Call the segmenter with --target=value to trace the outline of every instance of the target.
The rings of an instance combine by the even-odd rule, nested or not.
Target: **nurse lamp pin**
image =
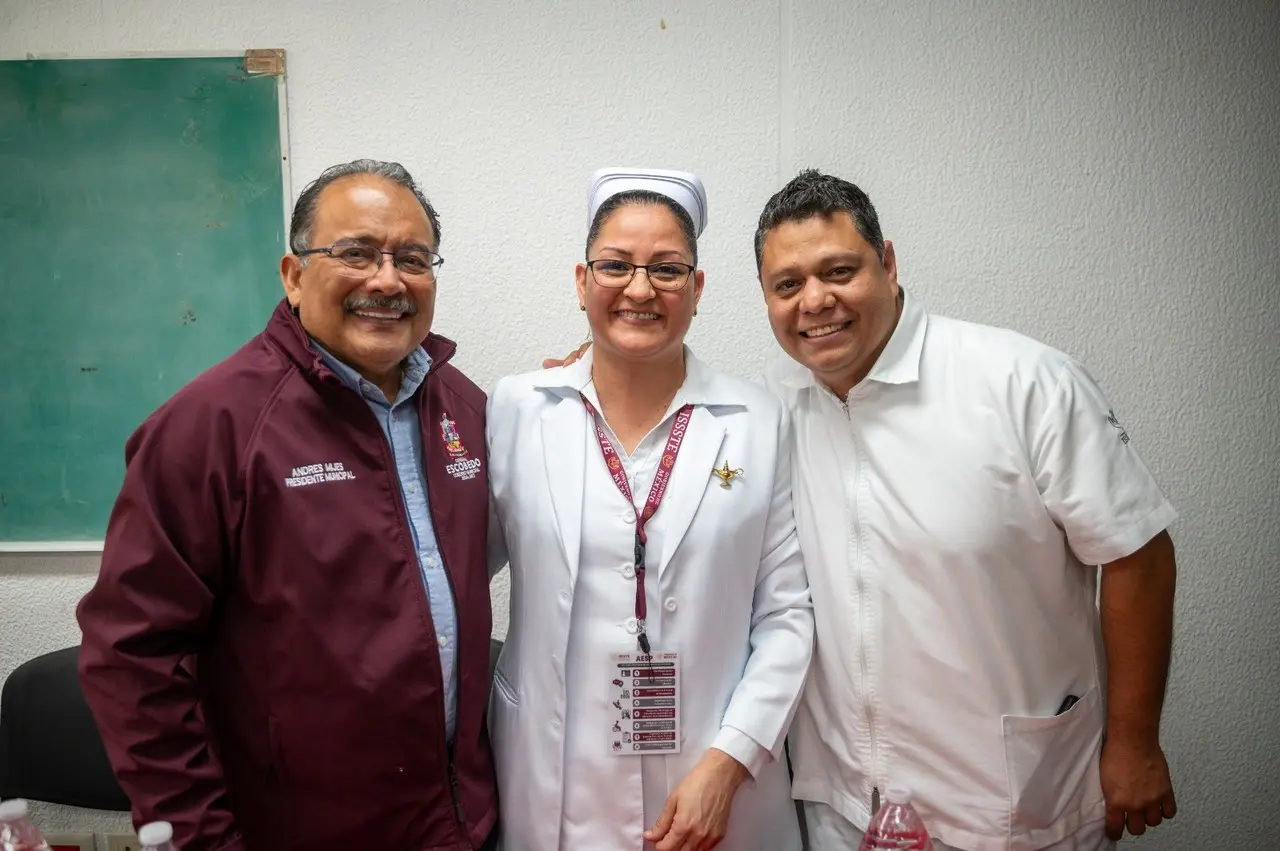
[[[731,486],[731,482],[734,478],[743,476],[745,472],[741,469],[730,469],[727,458],[722,468],[713,468],[711,473],[721,480],[721,487],[728,490]]]

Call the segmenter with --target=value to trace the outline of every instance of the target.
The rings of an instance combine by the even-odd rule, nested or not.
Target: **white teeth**
[[[810,339],[822,337],[832,334],[844,329],[848,323],[838,323],[807,330],[801,332],[802,336]]]
[[[624,311],[618,311],[618,315],[628,318],[635,319],[649,319],[656,320],[661,317],[655,313],[646,313],[634,311]]]
[[[391,313],[381,312],[356,310],[355,314],[362,317],[379,320],[399,320],[402,316],[401,312]]]

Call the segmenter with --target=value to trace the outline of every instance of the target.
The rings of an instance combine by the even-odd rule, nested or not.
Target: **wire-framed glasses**
[[[390,255],[394,267],[402,278],[424,280],[434,278],[436,268],[444,262],[443,257],[428,249],[418,246],[406,246],[391,250],[384,250],[363,242],[351,241],[340,241],[329,246],[313,248],[295,253],[300,257],[316,254],[325,254],[338,261],[346,269],[357,275],[374,275],[381,269],[384,255]]]

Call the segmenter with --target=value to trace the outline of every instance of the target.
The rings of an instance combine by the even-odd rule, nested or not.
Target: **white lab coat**
[[[745,760],[752,773],[736,793],[723,851],[799,851],[800,842],[782,746],[807,674],[813,643],[813,616],[792,515],[789,418],[779,400],[762,388],[703,366],[686,349],[687,377],[682,397],[696,405],[659,514],[664,524],[662,551],[648,553],[647,588],[649,632],[657,649],[679,648],[683,667],[681,753],[662,757],[668,794],[686,776],[710,746],[747,734],[760,758]],[[580,393],[590,382],[590,357],[572,366],[506,378],[494,390],[488,414],[490,474],[497,524],[512,570],[510,626],[495,678],[489,717],[500,792],[503,851],[560,851],[564,796],[566,724],[600,731],[601,756],[618,767],[619,785],[599,790],[598,824],[611,826],[609,837],[618,837],[621,823],[630,850],[639,851],[646,824],[642,796],[636,793],[640,758],[606,754],[607,705],[567,706],[565,658],[594,658],[595,649],[574,644],[588,639],[570,632],[575,585],[582,570],[617,570],[617,566],[579,563],[584,525],[619,520],[583,497],[588,465],[603,463]],[[711,471],[726,462],[744,473],[725,489]],[[580,851],[613,851],[603,834]]]

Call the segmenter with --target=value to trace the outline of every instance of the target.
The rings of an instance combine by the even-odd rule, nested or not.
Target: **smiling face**
[[[899,290],[893,245],[886,242],[883,262],[859,231],[850,215],[842,212],[782,222],[766,234],[761,257],[760,278],[772,329],[781,347],[841,398],[870,371],[896,326],[899,310]]]
[[[575,269],[579,299],[586,308],[597,352],[630,360],[659,360],[679,355],[703,288],[704,276],[701,270],[694,271],[682,288],[675,292],[655,290],[646,270],[637,269],[626,286],[613,288],[596,283],[605,275],[593,273],[584,263]],[[655,203],[627,203],[614,210],[600,226],[595,240],[587,249],[591,261],[621,260],[639,266],[669,261],[693,267],[696,262],[694,253],[675,214],[665,206]]]
[[[330,352],[388,393],[392,399],[398,389],[402,361],[427,338],[432,322],[436,289],[435,275],[401,275],[388,255],[382,255],[381,267],[355,271],[335,256],[312,254],[304,259],[290,253],[281,260],[281,276],[288,301],[297,311],[304,329]],[[411,191],[387,179],[373,175],[361,174],[338,179],[321,191],[310,236],[310,247],[350,244],[365,245],[389,251],[410,247],[434,249],[435,237],[425,210]]]

